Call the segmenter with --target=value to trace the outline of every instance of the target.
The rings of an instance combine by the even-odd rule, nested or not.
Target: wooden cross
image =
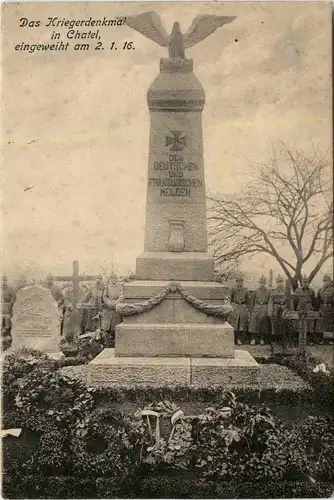
[[[80,285],[80,281],[94,281],[96,278],[96,276],[89,275],[79,276],[79,263],[76,259],[73,263],[73,272],[72,276],[56,276],[53,278],[57,281],[72,282],[73,288],[73,308],[77,308],[79,297]]]
[[[299,311],[286,311],[283,317],[290,320],[294,319],[299,321],[299,350],[301,354],[305,355],[306,351],[307,339],[307,321],[315,320],[319,317],[319,313],[315,311],[306,311],[306,307],[308,299],[308,294],[306,291],[305,294],[299,296]]]

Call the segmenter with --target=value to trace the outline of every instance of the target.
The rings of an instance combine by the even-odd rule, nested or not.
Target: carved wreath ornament
[[[213,305],[199,299],[187,292],[181,284],[176,282],[171,282],[154,296],[146,301],[138,303],[127,303],[122,301],[122,294],[120,300],[116,307],[116,311],[122,316],[129,316],[149,311],[163,301],[169,293],[180,293],[184,300],[192,306],[202,312],[210,316],[220,317],[226,320],[228,315],[232,312],[233,309],[228,299],[224,299],[222,305]]]

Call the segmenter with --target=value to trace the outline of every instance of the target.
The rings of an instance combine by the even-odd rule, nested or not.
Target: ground
[[[316,345],[312,346],[307,346],[307,353],[311,356],[320,360],[324,363],[330,367],[334,367],[334,346],[330,345]],[[259,346],[261,345],[250,346],[252,345],[246,345],[242,346],[238,346],[238,349],[244,349],[251,353],[253,357],[270,357],[271,353],[271,349],[269,345]],[[280,353],[281,351],[280,347],[275,347],[275,353]]]

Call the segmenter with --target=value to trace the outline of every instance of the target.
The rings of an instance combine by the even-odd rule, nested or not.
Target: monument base
[[[227,322],[219,324],[168,323],[148,324],[143,323],[133,324],[122,323],[116,327],[116,334],[115,353],[117,357],[140,357],[144,356],[155,357],[214,357],[234,358],[234,332],[232,327]]]
[[[261,367],[246,350],[235,350],[235,358],[194,358],[176,357],[172,358],[154,357],[115,357],[115,349],[106,349],[88,364],[88,386],[134,386],[138,385],[153,386],[209,386],[213,384],[224,385],[258,385]]]
[[[188,303],[179,291],[169,291],[163,294],[170,282],[166,281],[138,281],[124,284],[124,302],[135,307],[139,304],[146,304],[155,297],[163,296],[163,299],[152,307],[143,311],[123,317],[123,322],[116,327],[115,344],[115,356],[142,357],[168,356],[189,357],[223,357],[232,358],[234,354],[234,332],[232,326],[221,318],[203,312],[205,305],[217,306],[223,303],[226,298],[226,291],[221,284],[213,282],[178,281],[188,298],[192,297],[196,302],[197,308]]]

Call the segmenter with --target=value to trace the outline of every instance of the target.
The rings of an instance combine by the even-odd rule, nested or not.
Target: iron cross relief
[[[187,144],[186,135],[184,132],[180,131],[169,131],[166,135],[166,147],[171,146],[170,151],[181,151],[185,148]]]

